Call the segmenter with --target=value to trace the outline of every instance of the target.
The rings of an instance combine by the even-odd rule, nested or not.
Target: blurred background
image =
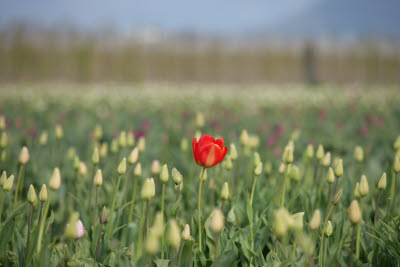
[[[97,0],[52,0],[30,1],[1,0],[0,5],[0,82],[63,81],[91,83],[96,82],[179,82],[224,83],[301,83],[314,84],[329,83],[340,84],[357,83],[362,85],[381,84],[396,86],[400,84],[400,0],[371,1],[367,0],[292,0],[270,1],[208,0],[200,1],[172,0],[168,1],[136,0],[101,1]]]

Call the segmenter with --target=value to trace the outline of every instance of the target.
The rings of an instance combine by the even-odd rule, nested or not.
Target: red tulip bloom
[[[223,160],[227,152],[227,147],[223,145],[224,141],[223,139],[219,139],[215,140],[212,136],[208,135],[202,135],[199,141],[195,138],[193,138],[192,145],[194,158],[197,164],[204,167],[212,167],[214,166]]]

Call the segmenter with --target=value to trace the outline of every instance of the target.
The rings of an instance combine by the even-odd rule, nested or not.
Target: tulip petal
[[[224,140],[222,139],[217,139],[216,141],[215,139],[215,143],[222,149],[223,148]]]
[[[201,148],[204,145],[211,143],[215,143],[215,142],[214,138],[210,135],[202,135],[198,143],[200,145],[197,147]]]
[[[198,153],[198,159],[199,159],[202,166],[206,167],[210,167],[214,166],[220,162],[224,157],[226,154],[227,149],[225,146],[225,149],[221,149],[217,144],[211,143],[201,147]]]
[[[193,138],[192,142],[192,146],[194,158],[196,163],[198,164],[199,161],[198,156],[198,148],[197,150],[198,146],[198,143],[197,138]]]

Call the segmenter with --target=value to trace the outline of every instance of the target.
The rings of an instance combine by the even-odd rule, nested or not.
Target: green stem
[[[201,200],[202,186],[203,182],[202,175],[200,177],[199,191],[198,194],[198,227],[199,245],[199,251],[202,252],[202,242],[201,237],[202,239],[202,234],[201,229],[202,231],[201,220]],[[203,168],[202,172],[205,171],[205,168]]]
[[[98,194],[99,188],[100,187],[96,186],[95,199],[94,215],[93,220],[93,224],[96,225],[98,220],[97,219],[98,203]]]
[[[281,198],[281,205],[279,206],[284,207],[285,197],[285,192],[288,175],[288,172],[291,165],[292,164],[288,164],[285,172],[284,180],[282,189]]]
[[[149,226],[149,222],[150,206],[150,200],[147,200],[146,216],[145,231],[144,230],[145,236],[146,238],[148,235]]]
[[[360,249],[360,243],[361,229],[362,217],[361,220],[357,225],[357,229],[356,250],[356,259],[359,259]],[[360,204],[361,216],[362,214],[363,207],[363,203],[360,198]]]
[[[218,250],[218,245],[220,236],[219,232],[216,237],[215,244],[215,250],[214,261],[216,260],[218,253],[217,254]]]
[[[16,184],[14,199],[14,210],[16,207],[17,201],[19,193],[22,187],[23,189],[24,177],[24,170],[25,165],[23,164],[21,164],[19,169],[17,185]]]
[[[352,227],[349,227],[346,233],[341,239],[339,243],[338,249],[336,251],[335,255],[336,261],[339,261],[339,257],[340,253],[342,250],[343,245],[345,241],[350,233],[350,231]]]
[[[354,252],[353,254],[354,248],[354,238],[357,230],[355,225],[354,227],[353,225],[353,233],[351,243],[350,255],[349,259],[350,263],[349,261],[349,266],[352,267],[353,265],[353,256]]]
[[[183,243],[181,245],[179,253],[178,261],[178,265],[176,266],[180,267],[182,252],[183,252],[184,242],[186,241],[183,241]]]
[[[130,207],[129,222],[132,222],[133,218],[133,214],[135,202],[136,197],[137,185],[137,181],[139,177],[138,176],[134,176],[133,186],[132,195],[131,203]]]
[[[146,203],[144,203],[143,212],[142,218],[140,226],[140,229],[137,242],[137,251],[136,255],[138,260],[141,256],[142,252],[142,242],[144,239],[144,232],[146,220],[145,218],[147,213],[146,208],[147,207]]]
[[[30,235],[32,224],[33,209],[33,205],[31,204],[30,203],[29,217],[28,226],[27,239],[25,255],[25,266],[27,266],[29,265],[28,260],[29,249],[30,239]]]
[[[40,225],[41,220],[42,216],[43,202],[40,203],[40,208],[38,220],[38,225]]]
[[[329,184],[329,190],[328,195],[327,204],[325,212],[325,216],[324,220],[328,219],[327,218],[327,214],[329,207],[331,204],[331,189],[332,191],[331,187],[332,187],[330,183]]]
[[[293,263],[295,260],[296,252],[297,248],[298,240],[296,236],[295,239],[292,250],[292,254],[291,256]]]
[[[47,203],[46,208],[43,215],[43,218],[40,225],[39,232],[37,247],[37,252],[40,253],[42,241],[42,239],[44,228],[45,223],[49,209],[51,201],[52,195],[52,191],[50,191],[50,192]]]
[[[325,243],[324,254],[324,258],[323,256],[324,261],[323,263],[325,267],[326,264],[326,257],[327,253],[328,241],[330,239],[327,238]]]
[[[3,189],[0,196],[0,225],[1,223],[2,212],[4,199],[6,193]]]
[[[330,208],[328,213],[325,219],[323,227],[321,234],[320,240],[320,244],[319,259],[319,266],[322,266],[323,260],[323,242],[324,238],[325,230],[329,216],[333,209],[333,204]]]
[[[164,222],[164,205],[165,189],[165,183],[163,183],[162,188],[162,195],[161,208],[161,212],[163,219]],[[164,259],[164,231],[162,232],[161,241],[161,259]],[[179,260],[180,262],[180,257]],[[179,264],[178,265],[179,267]]]
[[[253,182],[251,193],[250,200],[250,204],[252,207],[254,193],[255,189],[255,186],[257,181],[258,175],[255,175],[253,181]]]
[[[94,262],[93,267],[97,266],[96,265],[96,261],[98,253],[98,249],[99,249],[100,242],[102,231],[103,224],[101,223],[100,227],[99,234],[97,242],[96,249],[94,257]]]
[[[380,190],[379,190],[377,198],[376,207],[374,219],[374,227],[376,226],[377,216],[378,215],[379,203],[380,196],[382,191]]]
[[[93,166],[91,178],[89,180],[90,183],[89,188],[89,195],[88,206],[88,210],[91,210],[92,206],[91,208],[92,202],[92,194],[94,182],[94,177],[96,173],[97,164],[94,164]]]
[[[116,197],[118,192],[121,179],[122,175],[119,175],[118,177],[117,184],[114,191],[111,207],[110,214],[109,226],[107,231],[107,235],[110,240],[112,235],[113,222],[114,206],[115,208]]]

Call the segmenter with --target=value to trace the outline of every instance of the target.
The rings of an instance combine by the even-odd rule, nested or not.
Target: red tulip
[[[195,138],[193,138],[192,145],[194,158],[197,164],[204,167],[212,167],[214,166],[223,160],[227,152],[227,147],[223,145],[224,141],[223,139],[219,139],[215,140],[212,136],[208,135],[202,135],[199,141]]]

